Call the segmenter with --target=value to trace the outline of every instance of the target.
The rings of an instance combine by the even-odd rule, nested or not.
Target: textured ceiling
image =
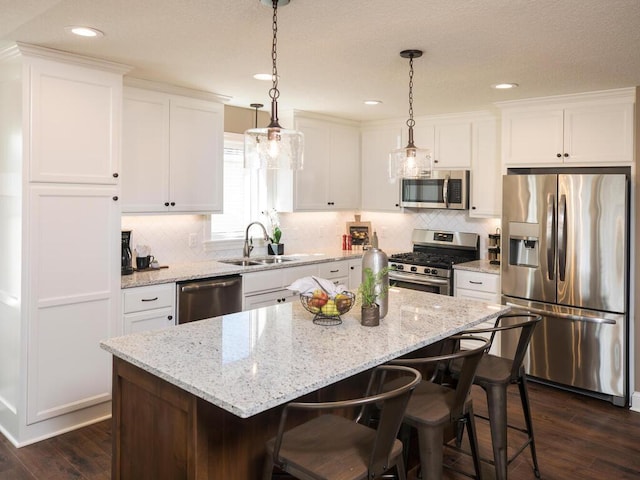
[[[292,0],[288,6],[279,9],[278,60],[281,96],[280,109],[296,108],[357,120],[370,120],[408,116],[408,61],[398,56],[401,49],[424,49],[424,56],[415,60],[414,115],[488,109],[497,101],[640,85],[640,0]],[[0,41],[19,41],[110,60],[133,66],[130,76],[170,83],[229,96],[231,104],[246,107],[253,102],[268,104],[269,83],[252,79],[254,72],[270,72],[271,10],[256,0],[42,0],[0,0]],[[73,24],[90,25],[105,32],[105,38],[85,39],[68,35],[63,27]],[[489,86],[498,82],[516,82],[521,87],[513,91],[495,91]],[[363,100],[373,98],[384,103],[375,107],[362,105]]]

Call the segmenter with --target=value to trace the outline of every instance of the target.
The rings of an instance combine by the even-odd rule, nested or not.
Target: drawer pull
[[[469,283],[477,285],[482,285],[483,283],[484,282],[478,281],[473,281],[469,280]]]
[[[330,270],[330,273],[336,273],[340,271],[339,269],[335,270]]]
[[[156,297],[147,299],[145,298],[141,299],[142,302],[150,302],[158,300],[158,297]]]

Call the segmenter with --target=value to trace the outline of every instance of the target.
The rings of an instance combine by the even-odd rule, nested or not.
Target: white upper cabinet
[[[217,102],[136,88],[128,87],[124,90],[123,127],[122,198],[122,210],[126,213],[178,212],[195,213],[222,212],[223,152],[223,105]]]
[[[506,102],[498,104],[503,110],[502,119],[502,162],[505,166],[568,165],[576,166],[585,165],[621,165],[633,163],[634,121],[634,89],[621,89],[590,94],[572,95],[523,101]]]
[[[27,150],[30,160],[30,182],[98,184],[117,184],[119,171],[120,131],[119,127],[121,114],[122,74],[40,58],[31,58],[30,63],[30,93],[29,102],[31,135]]]
[[[399,148],[401,144],[402,128],[396,125],[388,126],[365,127],[362,131],[362,210],[389,212],[400,212],[399,181],[391,183],[388,176],[389,154],[392,150]]]
[[[414,142],[417,147],[431,149],[435,169],[470,169],[472,156],[472,134],[473,122],[468,118],[436,118],[430,117],[426,119],[416,119],[416,127],[414,127]],[[407,144],[408,126],[404,131],[405,137],[403,144]]]
[[[473,127],[473,140],[469,214],[470,217],[501,217],[501,173],[498,152],[497,120],[492,117],[475,121]]]
[[[282,211],[321,211],[350,210],[360,208],[360,130],[354,125],[334,119],[306,116],[296,112],[294,122],[296,129],[304,133],[304,169],[294,172],[286,171],[278,172],[278,193],[277,208]]]

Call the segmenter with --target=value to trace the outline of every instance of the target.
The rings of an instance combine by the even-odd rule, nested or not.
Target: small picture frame
[[[351,236],[352,240],[352,245],[356,246],[360,246],[369,245],[372,233],[371,228],[371,222],[347,222],[347,234]]]

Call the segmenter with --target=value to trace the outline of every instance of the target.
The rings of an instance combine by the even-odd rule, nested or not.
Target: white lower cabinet
[[[297,294],[285,288],[299,278],[318,274],[318,266],[314,264],[308,265],[282,268],[245,274],[243,276],[243,311],[249,310],[257,308],[285,303],[292,300]]]
[[[359,257],[348,261],[349,269],[349,275],[348,288],[351,290],[355,290],[359,287],[362,282],[362,258]]]
[[[500,276],[496,274],[456,269],[454,273],[454,296],[460,298],[472,299],[495,303],[500,303]],[[499,334],[496,336],[489,353],[499,355],[501,351]],[[493,328],[495,325],[495,321],[487,321],[474,328]],[[481,334],[481,336],[489,337],[489,334]]]
[[[341,260],[332,262],[324,263],[318,265],[318,277],[332,281],[336,285],[342,285],[346,288],[349,288],[350,272],[350,260]]]
[[[123,330],[124,334],[134,333],[175,325],[175,306],[176,290],[175,283],[139,287],[123,290],[122,295],[123,317]]]

